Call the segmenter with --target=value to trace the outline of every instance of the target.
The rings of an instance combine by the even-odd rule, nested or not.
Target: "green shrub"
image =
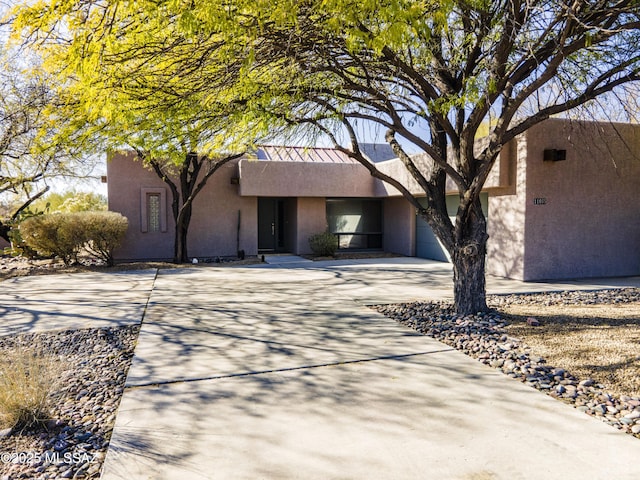
[[[67,265],[76,262],[78,254],[83,247],[104,261],[109,265],[113,265],[113,251],[121,243],[127,228],[127,219],[118,213],[112,212],[76,212],[74,213],[59,213],[28,218],[20,224],[20,234],[26,246],[45,256],[57,256]]]
[[[85,244],[85,248],[91,253],[104,261],[107,265],[111,266],[114,262],[113,255],[114,250],[121,244],[128,227],[128,220],[120,214],[115,212],[101,211],[96,211],[92,212],[81,212],[77,214],[81,218],[85,228],[85,233],[88,240]]]
[[[5,250],[5,254],[13,256],[21,256],[33,259],[37,258],[41,256],[33,249],[27,246],[23,239],[18,226],[25,220],[32,217],[43,215],[43,212],[27,208],[18,214],[17,217],[11,219],[3,222],[5,226],[9,228],[8,235],[10,243],[10,247]]]
[[[322,256],[333,256],[338,247],[338,237],[327,231],[322,233],[313,235],[309,237],[309,245],[315,255]]]
[[[39,257],[38,253],[33,249],[27,246],[23,240],[19,229],[17,225],[12,225],[10,230],[8,234],[10,241],[10,247],[4,249],[4,254],[14,256],[14,257],[21,256],[32,259]]]
[[[73,218],[73,214],[60,214],[54,214],[37,216],[26,219],[20,224],[20,234],[25,244],[43,256],[57,256],[67,265],[77,261],[77,255],[85,240],[81,225]]]

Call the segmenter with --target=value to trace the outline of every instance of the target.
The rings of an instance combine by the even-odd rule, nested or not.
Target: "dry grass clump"
[[[548,364],[562,367],[580,378],[590,377],[606,386],[612,394],[640,397],[640,302],[622,304],[572,305],[512,305],[501,307],[502,312],[511,323],[507,328],[509,334],[523,340],[535,354],[544,357]],[[541,325],[537,327],[527,326],[526,321],[527,317],[534,317],[540,321]]]
[[[0,360],[0,429],[10,429],[15,430],[29,427],[49,419],[52,396],[59,384],[64,368],[64,363],[58,358],[42,350],[37,350],[31,347],[23,345],[18,345],[8,351]]]

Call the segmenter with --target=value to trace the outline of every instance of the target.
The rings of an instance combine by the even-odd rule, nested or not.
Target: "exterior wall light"
[[[545,161],[553,161],[553,162],[566,160],[566,150],[562,149],[545,149],[543,159]]]

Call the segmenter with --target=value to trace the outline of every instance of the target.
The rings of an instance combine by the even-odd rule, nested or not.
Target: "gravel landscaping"
[[[487,365],[500,370],[510,377],[546,393],[610,424],[616,428],[640,438],[640,397],[628,395],[613,395],[606,386],[590,378],[580,378],[560,366],[548,365],[546,361],[520,339],[509,334],[509,324],[504,315],[497,313],[511,305],[532,305],[542,313],[545,307],[556,305],[630,305],[640,302],[640,289],[629,288],[591,292],[569,292],[520,295],[490,296],[488,300],[490,306],[494,309],[491,313],[465,316],[455,314],[451,303],[443,302],[382,305],[373,308],[405,325],[455,348]],[[636,366],[640,365],[640,356],[635,359]]]
[[[502,372],[515,380],[520,381],[640,439],[640,395],[634,383],[640,378],[640,358],[637,346],[640,342],[640,288],[519,295],[489,296],[490,313],[465,316],[456,315],[450,302],[424,302],[375,306],[378,311],[409,327],[455,348]],[[60,381],[53,394],[49,417],[40,426],[20,431],[0,431],[0,480],[74,478],[99,479],[139,331],[139,326],[119,327],[0,336],[0,358],[24,345],[51,355],[60,371]],[[582,369],[570,368],[563,362],[550,362],[539,353],[555,339],[559,339],[559,350],[575,350],[582,337],[570,339],[571,329],[582,329],[580,314],[588,317],[589,309],[609,310],[610,316],[590,318],[586,324],[590,327],[615,327],[614,340],[621,345],[625,339],[634,356],[620,363],[629,372],[626,377],[610,374],[611,379],[620,378],[620,384],[609,384],[596,375],[586,375]],[[4,258],[0,263],[0,278],[67,270],[49,261],[29,262]],[[533,317],[540,320],[541,326],[528,325]],[[602,348],[595,340],[590,347],[593,352]],[[156,268],[163,266],[144,264]]]
[[[100,472],[110,439],[137,337],[140,326],[118,327],[32,334],[13,335],[0,337],[0,355],[24,345],[52,356],[56,364],[63,366],[59,385],[53,395],[49,419],[41,426],[18,432],[0,431],[0,480],[24,479],[85,478],[99,478]]]

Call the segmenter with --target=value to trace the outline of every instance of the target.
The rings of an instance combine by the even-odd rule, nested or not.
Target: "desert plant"
[[[18,227],[18,224],[13,224],[8,234],[10,241],[10,247],[4,249],[4,253],[7,255],[16,256],[21,256],[33,259],[39,257],[38,252],[28,246],[23,240]]]
[[[25,244],[43,256],[57,256],[67,265],[77,261],[77,254],[86,240],[83,227],[75,214],[60,214],[43,215],[29,218],[20,223],[20,234]]]
[[[29,218],[42,215],[46,212],[28,206],[10,218],[1,220],[0,223],[0,229],[4,227],[6,235],[1,236],[10,242],[10,247],[5,250],[5,254],[15,256],[23,256],[29,258],[36,258],[40,256],[38,252],[28,246],[23,239],[19,227],[22,222]]]
[[[48,419],[51,406],[52,395],[59,384],[64,367],[58,358],[37,350],[31,347],[18,345],[0,358],[0,429],[9,429],[25,428]]]
[[[29,218],[20,223],[20,233],[25,245],[45,256],[56,256],[62,259],[66,265],[76,262],[79,251],[84,248],[92,254],[103,260],[109,265],[113,265],[113,251],[121,242],[127,229],[128,223],[126,218],[116,212],[93,211],[88,212],[60,213]]]
[[[92,212],[81,212],[75,215],[81,218],[84,226],[87,240],[85,247],[88,251],[102,260],[109,266],[114,264],[113,251],[121,244],[128,227],[128,219],[117,212],[99,211]]]
[[[339,244],[337,236],[327,231],[313,235],[309,237],[309,245],[314,254],[320,256],[334,256]]]

